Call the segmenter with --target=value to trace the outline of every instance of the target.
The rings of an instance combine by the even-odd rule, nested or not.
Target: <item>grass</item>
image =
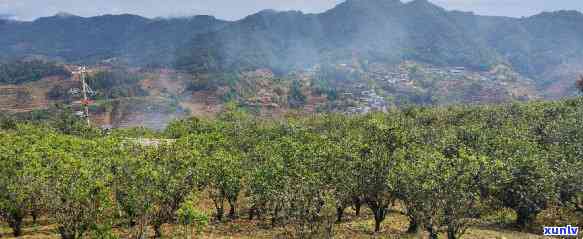
[[[407,218],[398,214],[389,214],[383,223],[381,232],[375,234],[373,231],[374,220],[364,210],[361,217],[356,217],[352,211],[348,211],[344,222],[336,225],[335,230],[336,238],[344,239],[377,238],[412,238],[427,238],[426,234],[422,233],[415,235],[406,234],[405,232],[408,226]],[[283,238],[293,228],[281,228],[283,227],[272,228],[268,225],[268,221],[248,220],[242,218],[231,221],[211,223],[204,231],[200,238],[218,239],[237,238],[249,239],[254,238]],[[530,233],[525,233],[495,225],[478,225],[469,229],[463,238],[474,239],[537,239],[544,237]],[[24,236],[20,238],[60,238],[56,230],[56,226],[46,219],[39,220],[38,225],[33,225],[29,218],[25,222]],[[162,228],[167,238],[179,238],[176,233],[181,230],[175,225],[166,225]],[[7,238],[14,238],[10,235],[11,229],[4,223],[0,225],[0,234]],[[121,238],[125,238],[126,232],[122,230],[116,230],[116,232]],[[153,235],[153,231],[150,231],[149,235]],[[446,238],[445,233],[441,237]]]
[[[561,208],[550,208],[539,215],[535,224],[527,230],[531,233],[521,231],[512,225],[517,216],[512,210],[504,209],[490,212],[481,216],[462,238],[467,239],[534,239],[545,238],[541,236],[543,224],[557,226],[569,224],[575,226],[583,226],[583,215]],[[335,238],[344,239],[387,238],[385,239],[400,238],[407,239],[428,238],[424,232],[415,235],[405,234],[408,227],[408,218],[398,213],[390,213],[383,223],[380,233],[373,233],[374,220],[369,210],[363,207],[361,211],[361,216],[357,217],[352,209],[347,209],[343,222],[335,225]],[[240,217],[235,220],[226,220],[222,222],[212,222],[204,231],[201,236],[193,238],[224,239],[239,238],[244,239],[261,238],[284,238],[293,231],[293,227],[271,227],[269,219],[248,221],[245,208],[240,208],[238,212]],[[30,218],[26,218],[22,238],[47,239],[59,238],[56,226],[46,218],[40,218],[37,224],[33,224]],[[181,238],[179,225],[164,225],[163,231],[167,238]],[[199,203],[199,207],[208,215],[213,215],[213,205],[206,194]],[[0,222],[0,238],[12,238],[11,230],[5,222]],[[115,234],[122,238],[127,238],[128,230],[114,229]],[[238,204],[243,205],[249,204],[244,197]],[[155,234],[151,228],[148,235]],[[439,238],[448,238],[443,233]]]

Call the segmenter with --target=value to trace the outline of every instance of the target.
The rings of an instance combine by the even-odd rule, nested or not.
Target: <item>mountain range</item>
[[[395,63],[405,60],[413,60],[436,65],[459,66],[483,70],[495,64],[504,63],[510,65],[518,72],[534,79],[551,79],[558,69],[575,69],[583,59],[583,15],[576,11],[546,12],[526,18],[479,16],[470,12],[448,11],[426,0],[416,0],[405,3],[398,0],[348,0],[321,14],[307,14],[297,11],[280,12],[272,10],[265,10],[237,21],[222,21],[211,16],[165,19],[150,19],[133,15],[106,15],[87,18],[64,14],[42,18],[29,22],[0,20],[0,58],[15,58],[30,55],[40,55],[72,62],[92,62],[113,58],[119,58],[136,65],[165,65],[192,72],[211,71],[225,71],[260,68],[270,68],[277,72],[285,72],[323,62],[349,62],[355,59]]]
[[[39,55],[75,63],[92,63],[111,58],[120,58],[129,63],[137,65],[156,64],[169,64],[173,62],[175,53],[178,47],[184,45],[192,39],[196,34],[208,32],[222,28],[227,22],[215,18],[211,16],[197,16],[185,18],[161,19],[150,19],[139,16],[126,14],[122,15],[108,15],[86,18],[64,13],[61,13],[51,17],[43,17],[31,22],[0,20],[0,44],[1,58],[19,58],[24,56]]]

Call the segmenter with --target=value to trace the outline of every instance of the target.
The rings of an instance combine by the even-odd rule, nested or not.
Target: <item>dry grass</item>
[[[542,232],[542,225],[562,225],[567,222],[571,224],[580,226],[583,221],[583,217],[568,210],[557,208],[551,208],[540,214],[535,225],[530,229],[531,233],[521,232],[511,226],[515,216],[511,210],[502,210],[483,215],[483,219],[467,231],[463,238],[468,239],[534,239],[545,238],[536,233],[540,227]],[[369,210],[363,207],[361,211],[361,216],[357,217],[352,209],[347,209],[343,222],[335,226],[335,237],[341,239],[388,238],[401,238],[408,239],[427,238],[427,234],[411,235],[406,233],[408,226],[408,219],[403,215],[396,213],[389,214],[383,223],[381,232],[376,234],[373,232],[374,222]],[[245,239],[260,238],[283,238],[291,232],[294,228],[271,227],[269,220],[247,220],[246,209],[242,208],[238,211],[240,218],[235,220],[226,220],[222,222],[212,222],[198,238],[221,239],[240,238]],[[50,238],[59,238],[55,225],[45,218],[43,218],[34,226],[29,218],[25,221],[24,238],[37,238],[41,239]],[[179,233],[181,227],[174,225],[164,225],[163,231],[167,238],[182,238]],[[203,194],[199,206],[207,215],[212,215],[214,210],[213,203],[208,199],[208,195]],[[0,223],[0,238],[11,238],[11,229],[4,223]],[[115,229],[115,233],[122,238],[127,238],[127,230]],[[239,205],[246,205],[249,203],[243,197]],[[154,230],[150,229],[149,235],[154,235]],[[444,233],[440,238],[447,238]]]
[[[382,232],[375,234],[372,230],[375,221],[368,215],[356,217],[353,212],[349,210],[346,215],[345,222],[336,225],[335,230],[336,238],[344,239],[377,238],[427,238],[427,235],[422,233],[418,235],[409,235],[405,233],[408,225],[407,217],[397,214],[389,214],[382,227]],[[261,221],[255,220],[251,221],[244,219],[238,219],[233,221],[217,222],[211,223],[199,238],[217,239],[238,238],[248,239],[255,238],[281,238],[293,229],[280,227],[274,228],[270,227],[267,220]],[[491,226],[483,225],[470,228],[467,233],[463,238],[474,239],[531,239],[544,238],[535,234],[524,233],[512,230]],[[25,224],[24,236],[20,238],[59,238],[55,226],[45,219],[39,221],[37,225],[32,225],[31,221],[27,220]],[[166,225],[162,228],[167,238],[180,238],[178,233],[179,229],[177,225]],[[0,224],[0,233],[6,238],[14,238],[9,235],[11,231],[6,224]],[[126,232],[120,230],[115,231],[121,238],[125,238]],[[153,230],[148,234],[153,236]],[[365,209],[363,215],[368,213]]]

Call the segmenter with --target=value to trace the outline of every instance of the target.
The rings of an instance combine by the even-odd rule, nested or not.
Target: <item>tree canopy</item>
[[[162,237],[164,224],[180,224],[186,233],[199,233],[212,217],[218,224],[239,219],[243,213],[248,213],[248,220],[268,220],[273,227],[282,227],[296,238],[328,238],[334,235],[335,223],[343,223],[345,209],[352,207],[358,214],[362,205],[368,210],[374,223],[372,230],[381,234],[387,214],[397,212],[409,218],[409,232],[426,231],[432,239],[444,233],[451,239],[459,238],[486,212],[503,208],[515,212],[515,225],[525,230],[532,227],[540,214],[551,207],[580,212],[583,206],[583,179],[581,175],[583,100],[579,98],[554,102],[512,103],[498,106],[453,106],[438,108],[415,107],[354,117],[334,114],[273,120],[257,119],[231,106],[215,119],[186,119],[174,122],[163,132],[142,134],[152,138],[152,144],[140,144],[135,131],[115,131],[111,134],[101,134],[90,129],[66,130],[59,124],[41,124],[5,119],[0,134],[0,216],[10,225],[15,236],[21,235],[23,219],[29,215],[45,216],[55,223],[62,238],[107,237],[118,235],[113,228],[123,228],[131,238],[145,238],[152,227],[155,237]],[[212,216],[201,212],[196,197],[203,195],[212,202]]]

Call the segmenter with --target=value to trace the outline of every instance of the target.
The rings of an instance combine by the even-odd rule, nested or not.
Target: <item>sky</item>
[[[189,16],[202,14],[207,15],[213,15],[219,18],[229,20],[236,20],[264,9],[289,10],[300,10],[307,13],[315,13],[322,12],[335,6],[344,0],[162,0],[34,0],[0,0],[0,18],[11,18],[19,20],[31,20],[44,16],[51,16],[61,12],[65,12],[82,16],[93,16],[107,14],[118,14],[125,13],[136,14],[148,17]],[[583,0],[429,0],[449,10],[471,11],[477,14],[486,15],[519,17],[533,15],[544,11],[567,10],[574,10],[583,11]]]

